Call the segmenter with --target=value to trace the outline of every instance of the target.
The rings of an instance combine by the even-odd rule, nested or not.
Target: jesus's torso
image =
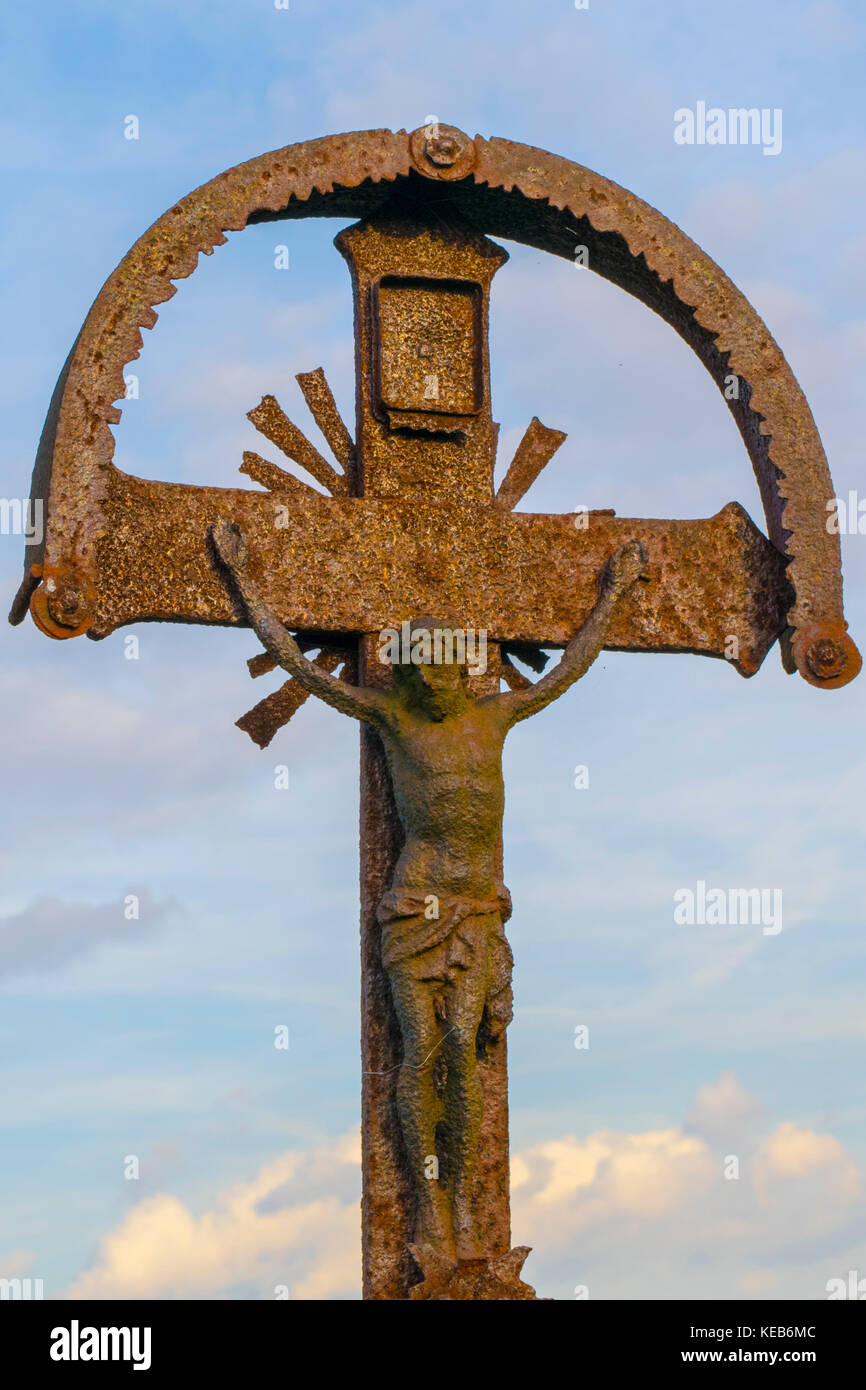
[[[504,787],[501,764],[504,730],[487,705],[471,705],[464,713],[436,722],[402,710],[382,734],[398,812],[405,835],[405,845],[397,863],[391,888],[423,896],[489,899],[494,896],[499,879],[499,851],[504,803]]]

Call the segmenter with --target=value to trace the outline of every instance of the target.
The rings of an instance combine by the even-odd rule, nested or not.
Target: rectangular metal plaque
[[[482,288],[476,283],[418,277],[385,276],[375,287],[374,320],[376,332],[376,379],[378,402],[393,425],[415,426],[413,421],[391,417],[391,412],[414,416],[436,415],[454,417],[474,416],[482,406],[481,326]]]

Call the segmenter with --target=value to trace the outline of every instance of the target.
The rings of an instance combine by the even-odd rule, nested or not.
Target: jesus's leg
[[[442,1038],[442,1028],[436,1016],[434,999],[441,983],[417,978],[418,964],[410,960],[392,966],[388,971],[403,1044],[403,1060],[397,1081],[396,1094],[399,1119],[412,1177],[413,1190],[418,1194],[417,1217],[414,1239],[415,1244],[429,1244],[449,1254],[454,1254],[447,1192],[440,1183],[436,1129],[442,1113],[442,1105],[434,1083],[434,1065]]]
[[[488,989],[488,921],[484,916],[465,920],[460,929],[461,935],[472,945],[463,966],[453,971],[451,985],[447,993],[447,1031],[443,1045],[448,1069],[446,1096],[446,1118],[449,1134],[450,1186],[453,1193],[452,1219],[458,1259],[480,1258],[484,1253],[478,1245],[471,1205],[479,1145],[483,1122],[484,1096],[477,1056],[477,1037]]]

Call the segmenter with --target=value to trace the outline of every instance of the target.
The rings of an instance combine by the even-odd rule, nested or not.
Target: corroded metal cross
[[[33,493],[45,501],[45,537],[12,608],[13,623],[28,611],[51,637],[105,636],[125,624],[146,620],[255,625],[267,649],[248,664],[256,677],[284,663],[293,676],[237,722],[263,748],[314,690],[357,715],[393,707],[394,673],[379,660],[379,634],[426,613],[490,637],[487,669],[468,678],[473,699],[491,711],[503,681],[517,700],[541,703],[515,661],[541,672],[545,647],[563,647],[575,670],[577,644],[627,651],[689,652],[722,658],[750,677],[778,639],[785,668],[826,689],[844,685],[861,667],[843,617],[838,537],[825,526],[832,485],[812,415],[780,351],[756,313],[714,263],[676,227],[634,196],[584,168],[534,149],[438,126],[413,132],[366,131],[291,146],[236,167],[184,198],[146,232],[109,278],[87,317],[54,392],[37,458]],[[609,511],[539,516],[515,508],[566,436],[533,419],[497,491],[493,491],[497,428],[492,419],[487,335],[490,282],[507,256],[485,233],[498,234],[570,259],[579,245],[590,269],[620,285],[665,318],[692,347],[724,393],[757,473],[770,539],[736,502],[703,521],[628,520]],[[269,394],[249,415],[261,435],[320,484],[323,493],[259,454],[245,453],[242,470],[261,490],[192,487],[132,478],[112,463],[125,365],[135,356],[160,304],[229,231],[263,220],[307,216],[360,218],[335,239],[351,269],[355,294],[357,403],[354,438],[342,421],[321,370],[299,375],[300,388],[336,462],[322,456]],[[400,1003],[392,918],[382,912],[403,846],[407,814],[395,801],[387,729],[372,719],[362,733],[361,815],[364,1289],[366,1297],[531,1297],[510,1239],[505,1036],[486,1001],[477,1036],[478,1113],[472,1118],[471,1189],[461,1195],[462,1241],[418,1239],[428,1182],[459,1190],[466,1138],[441,1126],[430,1172],[418,1172],[397,1079],[405,1068],[407,1005]],[[493,900],[463,906],[462,922],[503,922]]]

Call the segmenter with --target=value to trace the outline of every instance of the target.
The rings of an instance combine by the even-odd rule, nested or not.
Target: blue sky
[[[0,630],[0,702],[7,790],[0,841],[0,1027],[5,1069],[0,1146],[0,1275],[43,1277],[46,1296],[269,1297],[283,1283],[298,1297],[358,1297],[357,730],[312,702],[263,754],[232,723],[278,679],[249,680],[244,662],[259,646],[247,632],[142,626],[138,661],[125,660],[123,631],[101,642],[49,643],[31,624]],[[827,1279],[866,1269],[863,958],[863,680],[830,695],[783,674],[775,650],[752,681],[697,657],[605,655],[566,699],[514,732],[507,749],[506,878],[513,893],[516,1017],[509,1034],[515,1242],[534,1246],[526,1274],[546,1296],[637,1297],[822,1297]],[[25,496],[44,413],[59,369],[98,288],[134,240],[178,197],[242,159],[322,133],[379,127],[414,129],[433,113],[465,130],[533,143],[599,170],[659,208],[716,258],[768,323],[805,390],[826,446],[837,494],[863,493],[866,237],[862,232],[866,153],[861,81],[866,21],[853,1],[774,0],[709,9],[683,0],[464,4],[160,3],[143,6],[44,3],[3,16],[1,108],[4,359],[0,446],[4,496]],[[611,505],[624,516],[708,516],[735,498],[763,525],[757,490],[735,427],[709,378],[672,330],[619,290],[565,263],[515,245],[492,291],[493,404],[506,463],[533,413],[569,438],[521,507],[542,512]],[[346,267],[331,243],[340,221],[258,225],[230,238],[164,306],[135,368],[140,388],[116,429],[118,466],[144,476],[232,485],[245,447],[273,456],[244,415],[268,391],[306,428],[295,372],[323,365],[346,418],[352,419],[351,305]],[[697,883],[784,890],[784,930],[674,925],[673,893]],[[783,148],[677,146],[673,112],[697,103],[782,109]],[[843,536],[847,616],[862,647],[866,537]],[[8,606],[21,574],[21,538],[0,535],[0,574]],[[290,246],[290,270],[274,270],[275,244]],[[590,1026],[590,1050],[573,1048],[576,1025]],[[128,893],[141,897],[139,921],[122,915]],[[289,790],[274,789],[275,764],[290,767]],[[721,1175],[728,1154],[741,1158],[739,1180]],[[123,139],[127,115],[139,116],[140,140]],[[574,788],[574,765],[589,766],[589,789]],[[278,1025],[290,1028],[289,1051],[272,1047]],[[140,1177],[124,1178],[126,1156],[138,1156]]]

